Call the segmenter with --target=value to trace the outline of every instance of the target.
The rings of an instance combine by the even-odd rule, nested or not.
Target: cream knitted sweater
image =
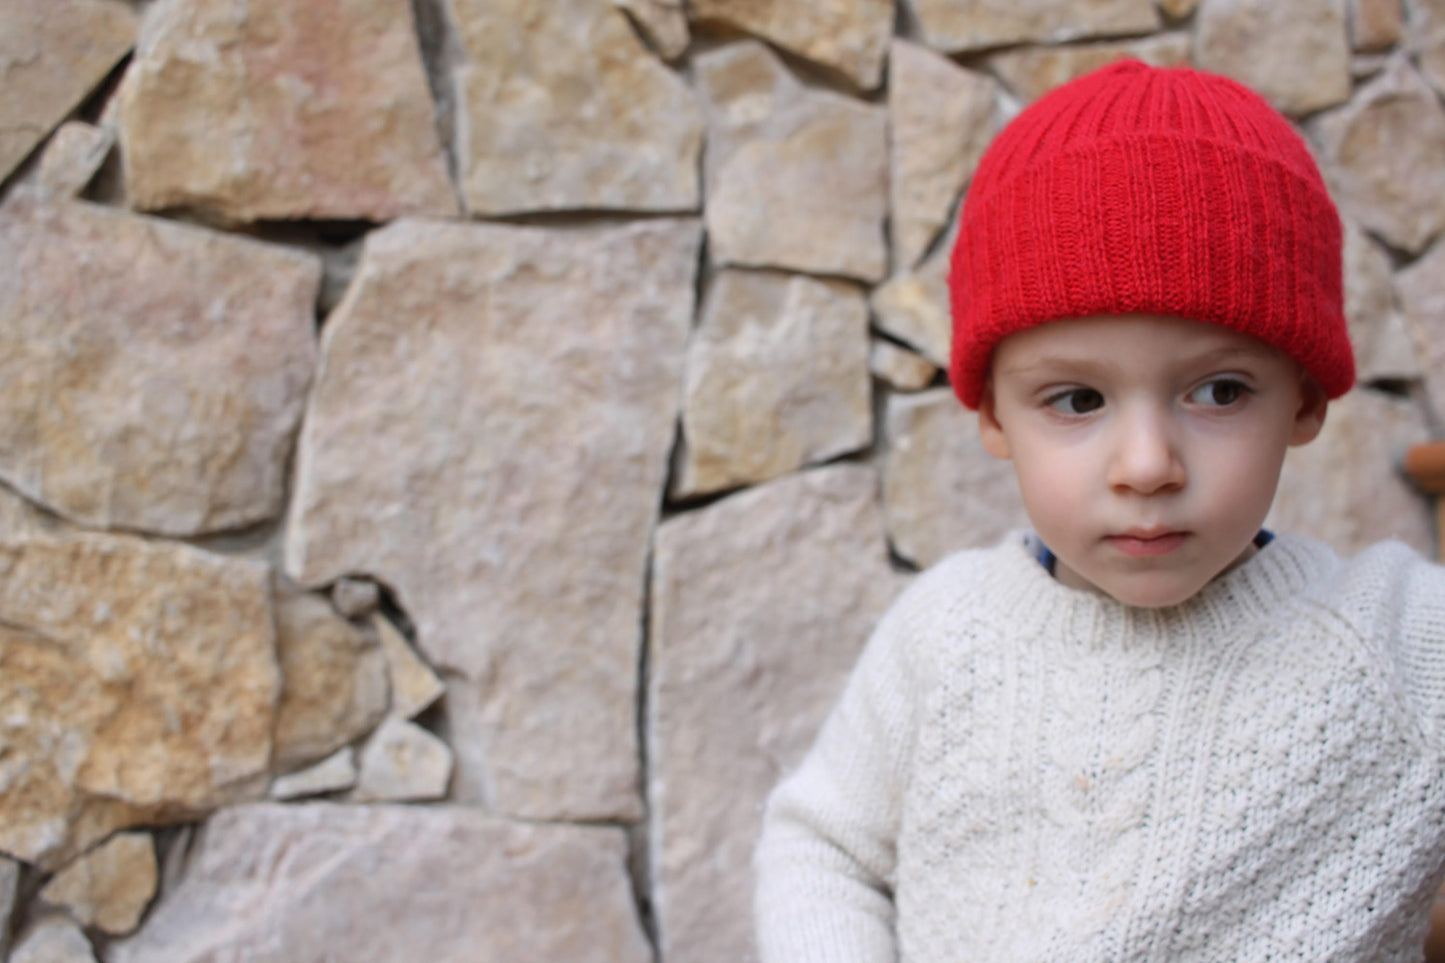
[[[1343,562],[1319,543],[1283,535],[1180,607],[1137,610],[1054,582],[1016,534],[996,549],[956,554],[917,578],[881,622],[809,756],[770,798],[756,859],[758,934],[764,963],[962,963],[966,961],[1420,961],[1431,899],[1445,865],[1445,572],[1397,544],[1384,544]]]

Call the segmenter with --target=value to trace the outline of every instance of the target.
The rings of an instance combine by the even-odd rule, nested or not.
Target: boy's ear
[[[984,448],[989,454],[997,458],[1007,460],[1012,456],[1006,435],[997,417],[993,390],[990,382],[985,384],[979,403],[978,413],[980,438]]]
[[[1303,445],[1315,439],[1323,427],[1327,415],[1328,398],[1324,390],[1313,378],[1306,374],[1302,374],[1300,384],[1300,406],[1296,413],[1289,444],[1293,446]]]

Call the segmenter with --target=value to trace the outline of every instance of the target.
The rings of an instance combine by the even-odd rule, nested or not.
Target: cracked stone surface
[[[387,220],[406,214],[451,215],[457,213],[408,0],[341,0],[299,4],[285,0],[156,0],[146,11],[136,55],[120,89],[118,114],[128,203],[141,210],[192,208],[224,222],[301,218]]]
[[[114,130],[74,120],[64,122],[54,133],[44,146],[33,180],[40,187],[63,197],[77,197],[85,190],[109,156],[116,140]]]
[[[753,488],[662,524],[658,532],[652,594],[648,714],[653,895],[662,959],[673,961],[752,960],[750,861],[764,799],[783,771],[799,763],[873,625],[905,581],[889,569],[873,470],[855,464],[812,470]]]
[[[283,578],[276,590],[278,657],[284,681],[277,716],[272,767],[283,772],[319,760],[372,730],[388,712],[388,677],[386,656],[376,638],[360,631],[338,615],[321,596],[300,590]]]
[[[613,0],[614,5],[630,15],[648,41],[663,59],[671,61],[681,56],[690,42],[690,32],[682,0]]]
[[[358,774],[355,758],[355,750],[350,746],[345,746],[325,759],[305,769],[279,777],[272,782],[269,792],[271,799],[286,800],[349,790],[356,785]]]
[[[136,928],[145,909],[157,891],[158,869],[153,840],[148,832],[120,832],[69,864],[46,884],[40,895],[41,902],[64,910],[75,920],[87,927],[93,927],[109,935],[125,935]]]
[[[602,0],[553,0],[539,5],[526,0],[443,0],[466,57],[456,69],[459,181],[468,212],[489,215],[530,211],[585,209],[691,212],[699,205],[697,161],[702,142],[703,121],[694,95],[684,80],[651,55],[621,12]]]
[[[435,703],[445,693],[445,686],[395,626],[381,614],[371,616],[371,624],[379,641],[386,661],[391,693],[388,715],[402,719],[412,719]]]
[[[1385,538],[1399,539],[1429,558],[1434,554],[1434,525],[1429,501],[1406,482],[1395,467],[1399,453],[1411,445],[1429,440],[1430,434],[1418,407],[1412,402],[1361,387],[1331,403],[1321,436],[1306,445],[1288,450],[1276,500],[1266,525],[1289,531],[1302,532],[1326,542],[1343,555],[1352,555]]]
[[[1149,33],[1159,28],[1161,22],[1153,0],[989,0],[904,0],[910,5],[920,24],[925,42],[936,49],[951,53],[1025,42],[1060,42],[1089,38]]]
[[[478,706],[457,738],[486,760],[490,807],[538,819],[627,819],[639,816],[635,707],[644,570],[677,414],[700,236],[695,220],[652,219],[617,227],[555,228],[403,221],[369,234],[355,282],[324,330],[322,369],[302,431],[285,566],[304,585],[324,585],[347,573],[366,572],[390,587],[415,626],[418,648],[436,670],[462,678]]]
[[[867,344],[868,310],[862,291],[847,283],[779,273],[727,269],[714,278],[701,310],[701,320],[689,346],[682,417],[682,436],[672,494],[684,498],[766,480],[810,464],[868,446],[873,432]]]
[[[695,20],[719,23],[762,37],[799,56],[840,73],[861,89],[870,90],[880,85],[883,64],[894,22],[894,0],[772,0],[763,4],[752,0],[690,0],[688,7],[690,17]]]
[[[0,478],[45,507],[87,526],[124,528],[181,536],[239,527],[275,517],[281,512],[287,462],[316,360],[313,307],[321,271],[315,258],[292,249],[31,191],[15,191],[0,209]]]
[[[83,931],[72,921],[60,915],[49,915],[38,920],[22,933],[8,959],[10,963],[95,963],[94,952]]]
[[[888,103],[890,119],[890,209],[894,264],[897,269],[913,267],[948,221],[950,212],[1002,121],[997,107],[998,83],[986,74],[964,69],[926,47],[896,39],[891,46]]]
[[[0,4],[0,95],[0,181],[9,175],[26,157],[109,72],[134,46],[138,22],[132,7],[120,0],[51,0],[22,2]]]
[[[1365,228],[1376,233],[1392,245],[1409,252],[1420,253],[1445,227],[1445,169],[1438,161],[1445,153],[1445,110],[1434,93],[1405,58],[1397,57],[1346,105],[1317,117],[1311,124],[1324,173],[1341,207]]]
[[[887,212],[888,177],[885,109],[828,91],[805,88],[762,43],[746,40],[701,54],[693,64],[708,123],[704,168],[707,197],[705,213],[711,258],[718,264],[775,267],[875,281],[884,277],[888,258],[882,226]]]
[[[415,801],[436,800],[445,797],[452,770],[452,753],[446,743],[421,727],[402,719],[392,717],[385,720],[371,736],[359,754],[359,776],[353,798],[357,801]]]
[[[121,827],[183,819],[264,791],[280,684],[268,567],[259,563],[217,556],[179,544],[143,541],[132,537],[82,533],[65,536],[32,536],[0,541],[0,739],[8,749],[0,765],[0,852],[52,868]]]
[[[1445,245],[1437,244],[1425,255],[1396,275],[1396,288],[1419,367],[1423,374],[1425,391],[1437,426],[1445,423]]]
[[[914,394],[889,397],[886,419],[887,449],[883,485],[885,515],[890,540],[897,553],[924,569],[956,549],[993,546],[1009,531],[1029,525],[1011,465],[988,454],[979,441],[976,414],[965,410],[947,387]]]
[[[1196,13],[1194,62],[1202,69],[1232,77],[1261,94],[1279,110],[1290,115],[1303,115],[1346,101],[1351,95],[1350,50],[1346,32],[1345,0],[1294,0],[1286,5],[1273,0],[1202,0]]]
[[[269,963],[313,963],[320,960],[377,963],[419,959],[434,963],[651,963],[652,956],[633,905],[625,864],[627,839],[618,828],[517,823],[458,806],[267,804],[233,807],[215,814],[197,835],[184,875],[134,936],[110,944],[107,963],[201,963],[224,958]]]
[[[933,364],[946,369],[949,364],[952,328],[947,278],[951,253],[957,230],[956,215],[947,234],[930,255],[915,267],[895,274],[872,291],[870,302],[878,329],[914,348]]]
[[[1179,32],[1139,39],[1053,47],[1031,46],[1003,52],[990,58],[989,62],[1004,83],[1025,102],[1031,102],[1055,87],[1115,61],[1126,57],[1140,60],[1153,66],[1168,67],[1188,65],[1191,55],[1190,34]]]
[[[1358,380],[1362,383],[1379,379],[1402,381],[1417,380],[1422,376],[1421,367],[1402,312],[1397,309],[1391,262],[1387,251],[1350,220],[1344,219],[1344,256],[1345,312],[1355,356]]]
[[[900,391],[918,391],[928,386],[939,370],[937,366],[923,357],[883,339],[873,339],[869,357],[869,367],[872,374]]]

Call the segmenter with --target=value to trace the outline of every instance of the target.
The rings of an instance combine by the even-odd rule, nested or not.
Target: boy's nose
[[[1110,466],[1108,481],[1112,488],[1146,494],[1172,491],[1182,487],[1185,480],[1184,466],[1166,418],[1154,412],[1135,412],[1119,420],[1114,457]]]

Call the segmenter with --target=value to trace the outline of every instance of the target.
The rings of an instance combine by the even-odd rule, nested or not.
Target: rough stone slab
[[[1198,6],[1199,0],[1157,0],[1157,4],[1160,10],[1172,18],[1181,19],[1193,13]]]
[[[677,59],[684,53],[690,41],[690,33],[685,9],[681,0],[613,0],[614,5],[627,13],[638,27],[646,40],[663,59],[670,61]]]
[[[359,755],[360,774],[353,798],[358,801],[421,801],[445,798],[452,771],[452,753],[444,741],[414,723],[392,717],[385,720],[372,735]]]
[[[1352,75],[1357,85],[1376,76],[1388,66],[1392,56],[1388,53],[1365,53],[1352,56],[1351,69]]]
[[[698,56],[693,67],[709,124],[703,171],[707,197],[705,212],[711,258],[720,265],[769,266],[876,281],[884,277],[888,258],[883,231],[887,202],[886,110],[829,91],[805,89],[763,44],[747,40]]]
[[[868,372],[868,307],[861,291],[849,283],[771,272],[724,270],[713,280],[701,310],[701,321],[689,344],[682,416],[682,436],[672,494],[682,498],[766,480],[868,445],[872,437],[871,387]]]
[[[697,160],[701,147],[704,122],[689,85],[652,56],[620,11],[603,0],[444,0],[467,60],[455,70],[459,177],[466,206],[472,214],[498,214],[540,210],[607,209],[650,211],[691,211],[699,206]]]
[[[156,893],[158,870],[154,843],[150,834],[145,832],[128,832],[117,834],[73,861],[51,879],[39,894],[42,902],[65,911],[83,926],[92,927],[111,935],[126,935],[136,928],[145,909]]]
[[[256,523],[281,512],[286,463],[315,363],[313,306],[320,274],[315,258],[269,244],[29,191],[15,191],[0,210],[0,478],[43,506],[88,526],[129,528],[174,535],[190,535]]]
[[[386,660],[391,693],[388,715],[401,719],[412,719],[435,703],[445,693],[445,686],[426,663],[417,654],[398,629],[384,616],[375,613],[370,620]]]
[[[1407,327],[1412,338],[1416,359],[1424,377],[1425,389],[1436,424],[1445,424],[1445,245],[1437,244],[1425,255],[1396,275],[1396,288]]]
[[[356,785],[358,777],[354,748],[346,746],[309,768],[277,778],[272,783],[268,794],[272,799],[286,800],[348,790]]]
[[[1288,4],[1272,0],[1201,0],[1195,21],[1195,63],[1202,69],[1231,76],[1258,92],[1285,114],[1302,115],[1346,101],[1351,95],[1350,47],[1346,33],[1345,0],[1293,0]]]
[[[949,53],[1024,42],[1055,43],[1086,38],[1140,34],[1156,31],[1161,23],[1153,0],[1015,0],[1005,3],[994,0],[904,0],[910,4],[921,27],[924,40],[930,46]]]
[[[147,10],[137,52],[121,86],[119,112],[127,200],[138,209],[192,208],[227,221],[312,218],[387,220],[406,214],[451,215],[458,207],[449,179],[408,0],[339,0],[300,4],[287,0],[158,0]]]
[[[1379,77],[1369,83],[1345,106],[1320,116],[1311,125],[1325,174],[1340,205],[1362,225],[1396,247],[1418,254],[1445,226],[1445,167],[1439,160],[1445,153],[1445,111],[1433,92],[1404,57],[1397,57]]]
[[[23,0],[0,5],[0,128],[0,180],[4,180],[36,146],[99,84],[134,44],[138,21],[130,6],[119,0]]]
[[[1005,85],[1027,104],[1055,87],[1120,59],[1133,58],[1157,67],[1174,67],[1188,64],[1191,56],[1191,40],[1189,34],[1171,33],[1135,40],[1113,41],[1057,47],[1025,47],[994,55],[989,62]]]
[[[842,74],[858,87],[869,91],[880,84],[884,56],[893,29],[895,13],[893,0],[774,0],[760,4],[757,0],[689,0],[688,11],[693,20],[720,24],[754,34],[804,58]]]
[[[1374,380],[1408,381],[1420,378],[1422,373],[1403,315],[1397,309],[1391,262],[1387,252],[1349,219],[1344,219],[1344,262],[1345,312],[1354,349],[1358,380],[1363,383]]]
[[[375,582],[365,579],[342,577],[332,585],[331,594],[332,604],[340,614],[348,618],[359,618],[370,615],[377,609],[380,602],[380,591]]]
[[[216,556],[189,547],[118,536],[79,534],[70,536],[22,538],[0,542],[0,742],[6,749],[0,768],[0,851],[43,866],[55,866],[121,827],[154,821],[173,821],[258,792],[268,768],[279,687],[269,570],[259,563]]]
[[[949,214],[1000,123],[997,82],[985,74],[967,70],[927,48],[902,40],[894,40],[891,47],[888,104],[890,123],[890,185],[891,227],[895,270],[911,267],[918,261],[948,220]]]
[[[1411,0],[1407,47],[1417,58],[1421,71],[1436,91],[1445,91],[1445,0]]]
[[[1385,50],[1395,45],[1404,37],[1404,18],[1401,0],[1348,0],[1347,12],[1351,47],[1358,52],[1372,52]],[[1445,12],[1445,5],[1441,5],[1440,9]],[[1432,0],[1426,0],[1427,7]]]
[[[1326,542],[1342,554],[1351,555],[1384,538],[1397,538],[1429,557],[1434,557],[1434,525],[1429,501],[1402,478],[1396,466],[1401,451],[1430,437],[1419,409],[1413,402],[1361,388],[1330,404],[1325,426],[1315,442],[1288,451],[1276,500],[1266,525],[1288,531],[1302,532]]]
[[[877,328],[917,349],[928,360],[945,369],[949,365],[952,328],[947,277],[950,257],[957,230],[956,214],[946,236],[924,261],[914,268],[896,274],[883,284],[873,290],[870,300]]]
[[[69,525],[55,516],[45,513],[33,503],[0,484],[0,541],[10,540],[18,536],[59,532],[72,529]]]
[[[537,819],[630,819],[639,816],[635,706],[643,573],[674,431],[700,238],[697,221],[656,219],[615,227],[553,228],[402,221],[370,234],[356,280],[322,334],[325,360],[303,428],[286,550],[287,569],[304,584],[323,585],[346,573],[365,571],[390,587],[415,626],[418,648],[438,671],[452,671],[470,679],[483,708],[465,734],[495,769],[496,809]]]
[[[1011,464],[988,455],[978,437],[977,415],[963,408],[949,388],[941,388],[917,394],[890,396],[886,418],[887,450],[883,486],[886,523],[895,552],[923,568],[959,549],[992,546],[1011,530],[1028,525]]]
[[[241,806],[218,812],[197,836],[187,874],[134,936],[109,947],[108,963],[193,963],[229,959],[260,963],[314,963],[319,960],[380,963],[422,959],[431,963],[652,963],[633,903],[625,867],[625,837],[620,829],[513,823],[460,807],[346,806],[312,803]]]
[[[917,391],[929,386],[939,370],[933,363],[922,357],[883,339],[875,339],[872,344],[869,359],[869,369],[873,375],[901,391]]]
[[[41,152],[39,163],[34,173],[34,183],[43,189],[64,197],[77,197],[84,191],[107,159],[115,143],[115,134],[112,129],[73,120],[62,124],[52,135]]]
[[[78,925],[62,916],[51,915],[37,921],[21,936],[8,959],[10,963],[96,963],[93,948]]]
[[[277,715],[272,768],[285,771],[316,761],[372,730],[388,712],[387,658],[376,638],[360,631],[336,613],[323,597],[302,591],[286,579],[278,579],[276,594],[277,648],[283,683]]]
[[[764,799],[781,774],[801,760],[875,622],[904,582],[888,565],[873,470],[845,464],[811,471],[768,483],[665,522],[658,530],[653,578],[648,712],[653,896],[662,958],[672,963],[753,959],[751,915],[751,859]]]
[[[0,855],[0,959],[4,959],[10,945],[11,922],[14,915],[21,872],[20,862]]]

